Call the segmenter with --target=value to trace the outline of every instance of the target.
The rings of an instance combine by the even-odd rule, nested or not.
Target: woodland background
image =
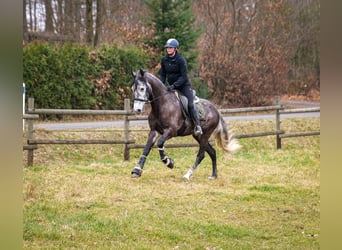
[[[319,43],[320,21],[320,2],[316,0],[176,0],[172,1],[160,0],[23,0],[23,21],[24,79],[27,85],[28,95],[34,96],[40,106],[57,108],[67,104],[73,108],[115,108],[122,105],[122,99],[129,95],[130,71],[137,70],[139,66],[144,67],[153,73],[158,74],[160,57],[165,53],[163,46],[167,38],[174,37],[180,41],[180,50],[189,63],[189,74],[196,89],[200,96],[211,100],[219,106],[234,107],[266,105],[273,101],[275,95],[288,96],[294,95],[309,99],[319,99],[320,77],[320,47]],[[66,98],[67,86],[73,86],[73,93]],[[66,94],[62,98],[57,95],[58,91]],[[51,88],[53,92],[44,96]],[[60,105],[55,104],[59,99]]]

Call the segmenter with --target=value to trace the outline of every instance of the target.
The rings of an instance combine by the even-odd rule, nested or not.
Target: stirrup
[[[196,136],[204,134],[203,133],[201,127],[198,125],[197,125],[194,132]]]

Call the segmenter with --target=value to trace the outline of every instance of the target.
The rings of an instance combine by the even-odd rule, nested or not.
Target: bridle
[[[142,99],[138,98],[134,98],[133,101],[138,101],[147,103],[151,103],[153,101],[151,100]]]
[[[171,93],[172,92],[168,91],[165,93],[156,97],[153,97],[152,91],[149,86],[149,85],[145,83],[148,91],[148,96],[152,95],[152,99],[148,99],[134,98],[133,101],[145,102],[143,103],[148,104],[149,104],[153,102],[166,95]]]
[[[134,98],[133,101],[137,101],[144,102],[147,104],[151,103],[166,95],[172,93],[168,91],[168,92],[158,96],[159,97],[152,98],[151,100],[138,98]]]

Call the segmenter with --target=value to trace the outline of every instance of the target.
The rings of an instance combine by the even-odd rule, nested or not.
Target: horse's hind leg
[[[210,144],[209,142],[206,149],[206,151],[209,155],[212,161],[212,175],[208,177],[211,181],[212,180],[217,178],[217,168],[216,155],[216,151]]]
[[[194,164],[187,172],[183,177],[183,179],[188,180],[190,179],[190,177],[204,158],[205,151],[205,147],[201,146],[200,147],[199,152],[198,152],[195,163]]]
[[[216,150],[209,144],[208,139],[206,142],[204,139],[199,140],[197,137],[193,137],[200,143],[200,148],[196,158],[195,164],[193,165],[183,177],[184,179],[188,180],[191,178],[190,177],[197,167],[201,162],[204,158],[205,151],[208,153],[212,161],[212,174],[213,175],[209,176],[210,181],[217,178],[217,171],[216,154]]]

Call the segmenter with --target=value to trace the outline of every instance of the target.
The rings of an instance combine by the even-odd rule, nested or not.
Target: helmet
[[[179,47],[179,43],[176,39],[172,38],[170,39],[168,39],[165,45],[164,46],[164,47],[168,47],[177,48]]]

